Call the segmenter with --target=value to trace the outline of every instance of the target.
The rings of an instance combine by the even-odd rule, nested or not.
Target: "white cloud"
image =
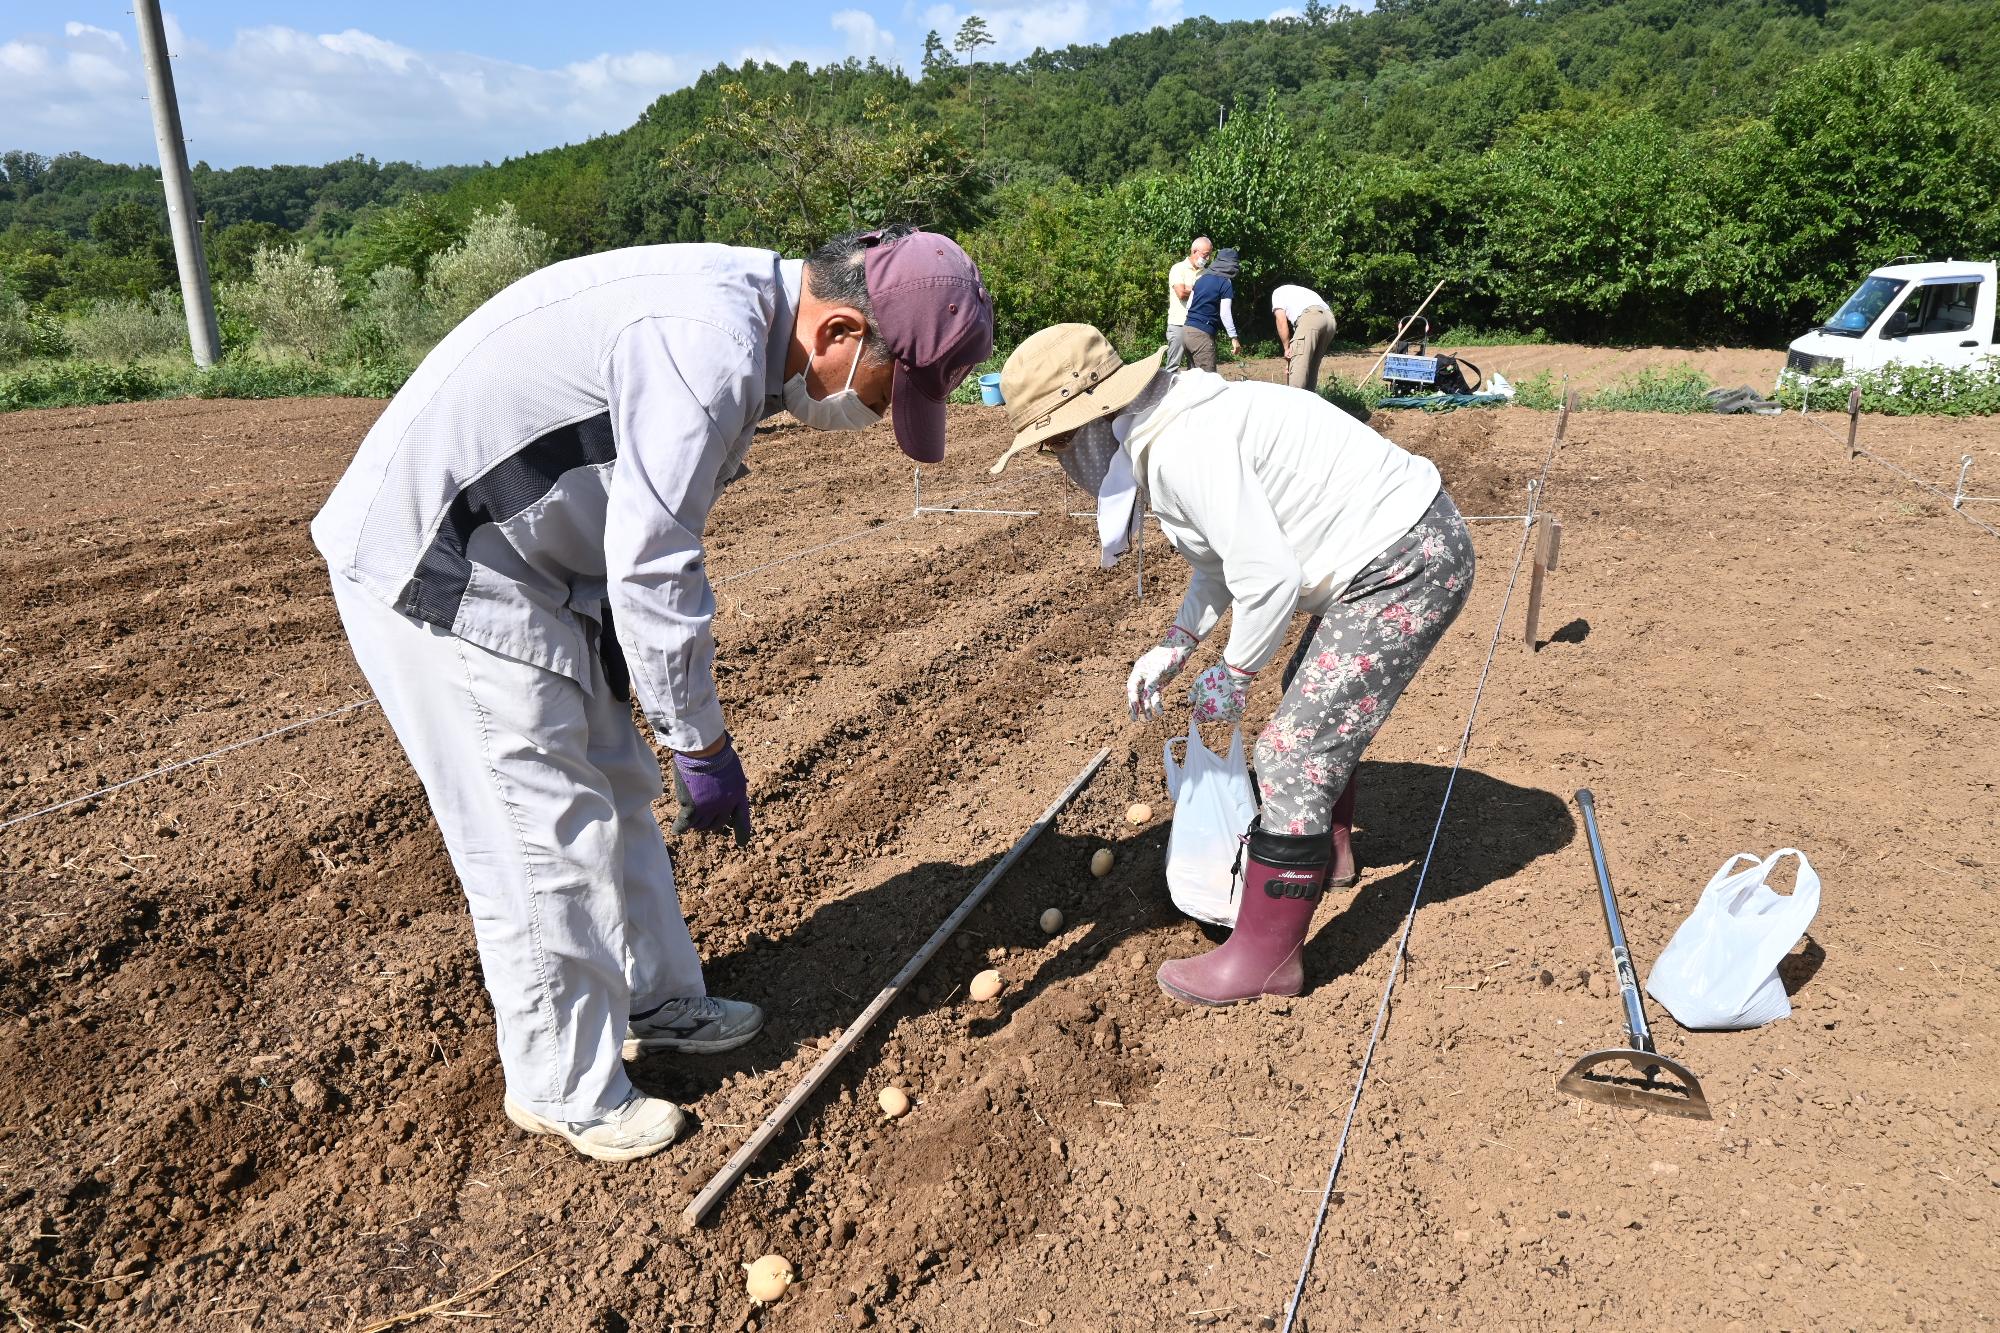
[[[1302,11],[1291,7],[1284,7],[1273,11],[1266,17],[1268,22],[1297,21],[1304,18]]]
[[[109,45],[120,51],[127,49],[124,37],[119,33],[93,25],[70,20],[64,27],[65,35],[72,39],[93,39]]]
[[[358,153],[439,163],[495,159],[623,128],[657,97],[691,81],[704,61],[656,51],[617,52],[547,68],[465,53],[422,51],[357,28],[318,34],[276,24],[241,29],[215,47],[190,38],[168,15],[168,35],[184,124],[195,155],[220,166],[244,162],[317,162]],[[75,150],[124,161],[147,162],[153,153],[139,60],[113,32],[72,22],[61,36],[29,36],[0,43],[0,118],[7,144],[51,153]]]
[[[1170,27],[1180,22],[1185,16],[1182,0],[1148,0],[1147,9],[1148,21],[1155,27]]]
[[[893,33],[882,29],[873,15],[865,11],[853,9],[844,9],[834,13],[830,20],[831,26],[844,35],[848,55],[863,59],[875,58],[894,64],[896,39]]]

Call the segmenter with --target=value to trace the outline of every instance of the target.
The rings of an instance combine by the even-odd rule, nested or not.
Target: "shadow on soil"
[[[957,1009],[968,1036],[990,1035],[1046,990],[1105,968],[1105,954],[1130,937],[1184,923],[1164,889],[1164,858],[1168,827],[1163,821],[1112,843],[1117,861],[1110,876],[1094,880],[1084,867],[1104,839],[1051,830],[1008,872],[827,1084],[827,1092],[859,1084],[898,1017],[930,1009]],[[1000,857],[996,854],[969,865],[929,862],[820,908],[777,940],[752,934],[706,959],[712,992],[756,1000],[771,1013],[766,1035],[735,1053],[699,1060],[648,1060],[639,1072],[647,1090],[684,1101],[699,1098],[734,1073],[767,1067],[852,1021]],[[1450,771],[1444,766],[1407,763],[1363,763],[1355,840],[1363,881],[1353,895],[1331,892],[1305,952],[1309,987],[1356,969],[1396,935],[1408,906]],[[1571,843],[1576,826],[1560,796],[1462,770],[1424,891],[1427,904],[1478,892]],[[1051,905],[1065,914],[1059,952],[1023,977],[1018,956],[1048,943],[1036,920]],[[1009,984],[998,1001],[969,1003],[963,989],[975,971],[998,966]],[[1164,955],[1154,949],[1141,977],[1107,972],[1101,989],[1152,988],[1151,970]]]

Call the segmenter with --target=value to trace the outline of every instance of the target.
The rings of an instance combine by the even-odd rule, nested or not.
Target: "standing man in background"
[[[1214,246],[1209,238],[1202,236],[1193,241],[1185,258],[1174,265],[1169,273],[1169,302],[1167,322],[1168,340],[1163,367],[1171,372],[1179,369],[1185,352],[1184,333],[1189,301],[1194,285],[1208,262]]]
[[[1274,290],[1270,299],[1279,340],[1286,347],[1287,382],[1294,387],[1316,392],[1320,361],[1331,349],[1336,323],[1325,301],[1313,290],[1298,284],[1283,284]]]
[[[1216,337],[1219,331],[1227,331],[1233,354],[1241,356],[1241,347],[1233,317],[1234,278],[1239,270],[1238,251],[1226,248],[1219,251],[1192,289],[1183,340],[1193,364],[1204,371],[1215,372],[1217,368]]]

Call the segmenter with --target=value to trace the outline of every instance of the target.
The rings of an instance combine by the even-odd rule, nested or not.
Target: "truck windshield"
[[[1861,338],[1904,287],[1904,280],[1870,275],[1821,329],[1825,332],[1851,337]]]

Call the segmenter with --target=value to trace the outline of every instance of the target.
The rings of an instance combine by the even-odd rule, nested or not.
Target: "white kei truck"
[[[1791,341],[1780,384],[1809,378],[1834,379],[1895,365],[1971,366],[2000,353],[1995,344],[1996,304],[1996,266],[1995,262],[1946,261],[1897,263],[1873,270],[1830,320]]]

